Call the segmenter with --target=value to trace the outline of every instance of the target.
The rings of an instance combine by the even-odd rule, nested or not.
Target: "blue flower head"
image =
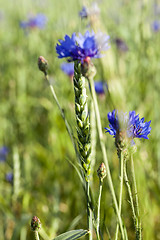
[[[107,50],[109,47],[108,42],[109,36],[107,36],[101,33],[95,34],[94,32],[90,33],[89,31],[85,31],[87,32],[83,35],[79,33],[79,37],[78,35],[77,37],[75,33],[72,34],[72,38],[67,35],[65,35],[64,40],[59,40],[59,44],[56,45],[56,51],[58,55],[58,58],[67,58],[69,62],[70,61],[73,61],[78,60],[82,62],[89,57],[90,58],[100,58],[101,56],[101,51]]]
[[[9,173],[6,173],[5,177],[7,182],[12,183],[13,181],[13,173],[11,172],[7,172]]]
[[[0,148],[0,162],[4,162],[5,161],[9,151],[7,147],[5,146],[4,146]]]
[[[79,13],[79,15],[83,20],[83,18],[87,18],[88,16],[88,11],[86,7],[84,5],[82,9]]]
[[[37,14],[37,15],[33,17],[29,17],[27,21],[21,21],[20,23],[20,27],[24,29],[29,28],[36,28],[43,29],[45,26],[47,21],[47,17],[44,14],[41,13]]]
[[[136,115],[135,111],[130,111],[128,116],[124,113],[120,113],[119,115],[118,111],[114,110],[113,111],[108,113],[108,118],[110,125],[109,123],[109,128],[105,128],[108,133],[114,137],[118,136],[116,135],[118,134],[124,132],[128,139],[132,140],[131,141],[135,138],[141,138],[148,139],[148,135],[150,134],[151,129],[150,125],[151,121],[147,122],[144,122],[144,118],[140,119],[139,120],[139,115]]]
[[[148,135],[150,134],[151,129],[150,125],[151,121],[147,122],[144,122],[144,118],[139,119],[139,115],[140,114],[136,115],[135,111],[131,111],[130,110],[129,115],[128,126],[129,124],[128,136],[132,138],[141,138],[148,139]]]
[[[74,73],[74,63],[73,62],[67,63],[65,62],[61,64],[61,67],[62,71],[70,77],[73,77]]]
[[[99,94],[104,94],[107,89],[108,89],[107,84],[106,82],[102,81],[95,81],[94,84],[96,93]]]
[[[155,20],[152,24],[151,26],[153,31],[156,32],[158,32],[160,29],[160,21]]]
[[[82,10],[79,12],[79,16],[83,19],[88,17],[95,16],[100,14],[100,10],[97,3],[95,2],[94,2],[90,5],[92,6],[87,7],[83,6]]]
[[[123,52],[127,52],[128,51],[128,47],[125,42],[121,39],[120,38],[116,38],[115,41],[117,48],[118,49]]]

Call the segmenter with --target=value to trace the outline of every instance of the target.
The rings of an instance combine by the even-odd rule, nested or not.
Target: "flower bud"
[[[41,223],[39,218],[35,216],[34,216],[31,221],[31,230],[34,231],[39,231],[41,227]]]
[[[101,182],[103,181],[103,180],[106,176],[106,168],[104,163],[102,162],[97,171],[97,174]]]
[[[90,57],[86,57],[81,65],[81,71],[83,76],[87,78],[92,78],[94,77],[96,73],[96,69],[95,67],[91,61]]]
[[[48,63],[46,59],[42,56],[41,55],[38,59],[38,66],[40,70],[41,71],[45,73],[43,74],[46,74],[48,67]]]
[[[117,131],[115,138],[115,143],[117,150],[117,154],[120,159],[121,155],[121,152],[123,152],[123,155],[126,160],[128,157],[128,150],[130,146],[130,140],[127,136],[125,131]]]

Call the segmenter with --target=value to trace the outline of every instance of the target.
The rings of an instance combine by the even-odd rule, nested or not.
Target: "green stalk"
[[[101,121],[100,116],[99,109],[97,101],[96,93],[95,92],[94,83],[92,78],[88,78],[90,84],[91,92],[94,104],[96,117],[97,123],[98,132],[99,136],[100,142],[101,147],[104,161],[106,167],[107,175],[108,182],[112,197],[114,205],[118,220],[119,223],[122,236],[122,239],[125,239],[124,234],[123,223],[121,217],[119,213],[119,210],[116,197],[111,175],[108,161],[107,156],[106,150],[103,137]]]
[[[61,116],[63,119],[67,130],[70,137],[72,143],[75,150],[76,156],[80,164],[81,160],[80,162],[80,157],[77,147],[75,143],[75,141],[72,129],[70,125],[65,117],[65,115],[63,109],[61,107],[56,94],[53,87],[50,82],[49,79],[47,72],[44,72],[45,78],[48,83],[53,97],[56,103],[61,114]],[[83,172],[81,170],[81,172],[83,176]],[[85,188],[84,184],[83,187]]]
[[[34,231],[34,240],[39,240],[39,236],[38,231]]]
[[[54,99],[55,100],[61,114],[61,116],[63,119],[67,130],[70,137],[72,143],[75,150],[76,155],[79,162],[80,162],[80,158],[77,147],[75,143],[75,141],[74,137],[73,132],[70,125],[65,117],[65,115],[63,109],[61,107],[56,94],[53,87],[50,82],[48,77],[47,73],[44,73],[45,77],[45,79],[46,79],[48,83],[52,94]]]
[[[139,235],[138,220],[137,216],[136,215],[134,204],[133,196],[132,193],[131,188],[128,177],[127,172],[126,160],[125,159],[124,166],[124,179],[127,187],[130,203],[130,204],[132,212],[133,221],[136,234],[136,240],[140,240],[141,239]]]
[[[97,214],[96,229],[97,236],[97,240],[100,240],[100,230],[99,232],[100,228],[100,207],[101,199],[102,189],[103,183],[100,179],[99,186],[99,192],[98,201]]]
[[[124,160],[123,153],[121,150],[120,155],[120,160],[119,158],[120,162],[120,186],[119,201],[119,214],[121,215],[122,202],[123,190],[123,181],[124,165]],[[115,238],[115,240],[119,239],[118,238],[119,228],[119,223],[117,223]]]
[[[20,162],[19,155],[17,147],[14,147],[13,152],[13,171],[14,175],[13,186],[13,199],[16,200],[18,196],[20,189]]]
[[[54,98],[59,109],[62,117],[64,121],[68,132],[74,147],[75,148],[76,148],[75,143],[73,136],[73,134],[70,126],[67,120],[66,120],[64,112],[60,105],[57,97],[53,87],[50,82],[48,76],[46,72],[45,77],[46,79],[49,84],[50,89]]]
[[[91,176],[90,174],[91,181],[91,185],[92,183],[93,174],[96,160],[96,143],[97,143],[96,141],[97,137],[96,124],[95,113],[93,101],[91,102],[90,111],[90,118],[91,134],[91,147],[92,145],[90,157],[91,159]]]
[[[141,225],[140,214],[139,207],[138,196],[137,187],[135,175],[135,170],[134,166],[133,155],[131,155],[131,170],[133,182],[134,193],[135,197],[135,209],[138,220],[138,236],[139,234],[138,238],[139,237],[138,239],[142,239],[142,232]]]
[[[92,240],[93,238],[92,234],[93,230],[92,219],[92,212],[90,208],[89,197],[90,196],[89,193],[89,183],[90,182],[86,181],[86,188],[87,192],[86,190],[87,197],[86,195],[87,199],[87,223],[89,231],[89,240]]]

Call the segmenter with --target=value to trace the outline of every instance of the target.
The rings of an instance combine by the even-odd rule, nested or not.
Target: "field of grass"
[[[78,167],[75,151],[58,108],[43,73],[38,69],[37,62],[39,56],[44,56],[48,62],[48,74],[66,118],[70,124],[76,137],[76,127],[74,103],[75,99],[73,83],[60,67],[65,60],[58,59],[55,47],[59,39],[64,39],[65,33],[70,36],[74,32],[84,34],[86,30],[101,31],[110,36],[110,47],[100,59],[92,59],[97,71],[94,81],[103,81],[107,82],[108,89],[103,96],[97,94],[102,124],[102,130],[115,191],[118,199],[119,187],[119,162],[115,145],[115,139],[106,132],[104,128],[109,126],[107,114],[115,109],[126,112],[135,110],[140,118],[144,117],[147,122],[151,120],[151,132],[148,140],[139,139],[135,140],[136,151],[134,155],[135,172],[137,183],[140,213],[142,225],[142,235],[144,240],[160,240],[160,98],[160,53],[159,49],[160,37],[160,29],[154,30],[153,23],[160,21],[160,1],[138,0],[133,1],[125,0],[96,0],[101,13],[84,19],[80,19],[79,12],[83,6],[91,7],[92,1],[82,0],[26,0],[5,1],[0,0],[0,41],[1,45],[0,52],[1,57],[0,70],[0,149],[5,146],[8,150],[4,159],[0,151],[0,240],[21,240],[34,239],[30,227],[31,218],[36,215],[40,218],[42,225],[42,231],[39,239],[53,239],[58,235],[72,229],[87,229],[86,197],[77,171]],[[116,228],[117,220],[107,180],[104,178],[101,206],[101,219],[100,224],[104,239],[114,239]],[[133,221],[127,191],[124,185],[122,215],[128,234],[128,240],[135,239]],[[95,145],[96,159],[93,170],[92,186],[94,202],[97,202],[99,181],[97,175],[97,170],[103,159],[99,137],[96,133]],[[46,15],[46,23],[43,29],[35,26],[22,27],[22,21],[27,21],[29,17],[33,17],[40,13]],[[6,174],[13,174],[13,179],[8,179]],[[91,96],[87,87],[88,100],[91,101]],[[92,238],[96,239],[95,232]]]

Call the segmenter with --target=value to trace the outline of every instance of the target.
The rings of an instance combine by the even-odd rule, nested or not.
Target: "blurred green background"
[[[18,239],[22,240],[33,239],[29,224],[33,215],[40,217],[43,227],[42,237],[46,239],[52,239],[57,235],[71,229],[86,228],[86,204],[83,189],[76,171],[70,163],[76,164],[76,158],[74,150],[59,111],[53,99],[48,85],[44,79],[43,73],[38,70],[37,59],[41,55],[47,59],[49,64],[49,76],[60,102],[68,120],[76,133],[74,109],[74,95],[73,84],[61,70],[59,65],[64,61],[57,58],[55,46],[59,39],[63,39],[65,34],[71,35],[74,31],[83,33],[88,29],[100,30],[110,35],[110,48],[101,60],[93,60],[97,70],[95,80],[102,80],[107,82],[109,90],[103,97],[97,95],[100,107],[103,128],[108,126],[107,113],[115,108],[121,109],[126,112],[133,110],[147,121],[151,120],[152,130],[148,140],[136,140],[137,151],[134,156],[143,230],[143,236],[144,240],[160,239],[160,113],[159,109],[160,101],[160,53],[159,49],[160,37],[160,32],[153,29],[154,21],[159,21],[160,17],[158,10],[160,6],[160,1],[138,0],[133,1],[125,0],[107,0],[97,1],[100,11],[99,15],[85,19],[80,19],[79,12],[83,6],[90,6],[93,1],[67,0],[26,0],[0,0],[0,97],[0,146],[6,146],[9,150],[6,160],[0,162],[1,173],[0,178],[0,240]],[[102,197],[101,220],[104,239],[108,239],[107,228],[114,238],[116,219],[107,182],[105,180]],[[119,169],[114,140],[111,136],[105,134],[106,147],[113,178],[115,189],[118,189],[119,178],[118,180]],[[47,19],[46,25],[43,29],[36,27],[21,28],[20,23],[27,20],[29,16],[35,16],[38,12],[45,15]],[[126,195],[123,204],[123,217],[129,233],[129,239],[134,239],[134,229],[132,223],[132,217]],[[98,196],[98,180],[96,171],[103,159],[97,138],[97,150],[94,174],[94,198]],[[124,51],[117,45],[115,39],[121,39],[127,46],[128,50]],[[8,182],[5,176],[9,172],[13,173],[13,182]]]

